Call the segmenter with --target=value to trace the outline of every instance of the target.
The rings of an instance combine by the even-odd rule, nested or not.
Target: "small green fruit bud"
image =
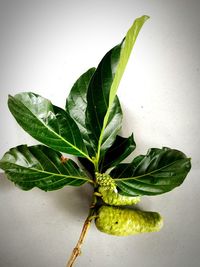
[[[102,197],[103,201],[107,204],[115,206],[129,205],[133,205],[139,202],[140,201],[140,197],[130,197],[124,196],[119,194],[114,191],[110,190],[106,190],[105,187],[101,186],[100,186],[98,190]]]
[[[103,187],[107,190],[117,191],[116,188],[115,182],[114,181],[111,177],[110,175],[104,173],[102,174],[97,172],[95,173],[96,179],[97,184]]]
[[[98,212],[98,216],[95,222],[97,228],[101,231],[108,234],[119,236],[125,236],[132,235],[140,233],[149,232],[154,232],[158,231],[162,228],[163,224],[163,220],[159,213],[155,212],[150,212],[134,210],[120,208],[116,207],[108,206],[102,206]]]

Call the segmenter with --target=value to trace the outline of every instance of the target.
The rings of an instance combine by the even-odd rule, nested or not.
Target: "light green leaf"
[[[87,96],[87,100],[88,104],[86,114],[86,121],[89,132],[90,131],[89,135],[94,145],[96,152],[96,162],[99,162],[100,158],[106,151],[109,147],[102,148],[103,144],[105,141],[105,132],[109,121],[110,115],[113,109],[113,104],[116,98],[116,92],[128,61],[130,55],[134,44],[141,28],[144,23],[148,18],[148,16],[143,16],[140,18],[136,19],[134,23],[121,43],[110,50],[103,58],[97,68],[89,84]],[[114,133],[109,143],[110,147],[115,140],[115,139],[120,127],[118,127],[115,131],[116,125],[120,123],[116,119],[116,123],[112,130],[115,130]]]
[[[110,93],[109,105],[111,105],[114,100],[118,87],[124,72],[130,56],[131,52],[136,40],[139,33],[143,25],[148,18],[150,17],[145,15],[141,17],[136,19],[131,27],[128,31],[127,33],[121,49],[119,62],[118,62],[114,79],[111,86]]]

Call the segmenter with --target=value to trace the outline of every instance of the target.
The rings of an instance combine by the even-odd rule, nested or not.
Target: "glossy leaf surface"
[[[87,101],[87,97],[88,87],[93,76],[96,68],[91,68],[80,77],[75,83],[71,90],[66,102],[66,109],[69,113],[71,117],[75,120],[81,132],[89,152],[90,156],[95,156],[97,149],[98,140],[97,140],[93,131],[91,133],[89,137],[88,132],[86,123],[86,119],[85,115],[88,102]],[[122,121],[122,112],[118,97],[116,97],[111,109],[110,115],[107,126],[104,133],[103,139],[102,150],[105,151],[113,142],[113,137],[115,140],[116,133],[121,129]],[[96,142],[92,142],[91,140],[96,140]],[[96,127],[96,123],[92,126]]]
[[[77,164],[70,159],[66,160],[62,160],[62,154],[42,145],[32,146],[21,145],[17,147],[10,149],[3,157],[0,162],[0,168],[4,170],[9,180],[10,180],[24,190],[31,190],[34,186],[46,191],[56,190],[66,185],[79,186],[85,183],[90,181],[90,180],[83,171],[79,168]]]
[[[98,66],[91,80],[88,88],[87,99],[87,104],[88,102],[86,113],[86,123],[90,139],[92,141],[96,154],[98,150],[99,139],[102,134],[102,139],[103,139],[104,132],[102,132],[104,118],[108,109],[110,89],[112,84],[115,70],[115,66],[119,60],[121,46],[117,46],[106,54]],[[116,131],[112,138],[110,138],[111,142],[108,143],[112,144],[113,143],[118,132]],[[105,136],[103,140],[101,140],[101,144],[106,142]],[[105,149],[110,147],[104,146],[104,150]],[[110,131],[115,130],[113,127]],[[108,119],[106,125],[107,127]],[[110,112],[109,115],[110,117]]]
[[[105,173],[108,169],[115,166],[125,159],[126,157],[132,153],[136,146],[133,137],[133,133],[130,137],[126,138],[119,136],[117,136],[115,141],[105,154],[100,163],[99,169],[101,173]],[[94,166],[90,161],[85,158],[79,158],[80,162],[87,171],[92,174],[93,178],[95,171]]]
[[[113,167],[120,163],[122,161],[133,152],[136,146],[136,145],[133,138],[133,133],[130,137],[126,138],[119,136],[117,136],[115,141],[111,147],[108,150],[105,155],[102,159],[100,166],[101,166],[100,169],[102,172],[105,172],[108,168]]]
[[[133,24],[128,31],[123,42],[122,43],[119,62],[118,63],[116,66],[115,76],[110,90],[110,94],[109,105],[111,105],[114,99],[120,82],[124,72],[130,56],[134,45],[138,35],[143,25],[149,18],[150,17],[145,15],[141,17],[140,17],[135,20]]]
[[[95,71],[95,68],[91,68],[83,74],[80,77],[75,83],[72,88],[68,97],[66,101],[66,110],[75,121],[77,124],[86,144],[89,149],[92,149],[85,122],[85,113],[87,105],[87,101],[86,97],[89,83]]]
[[[95,176],[95,169],[94,164],[90,162],[87,158],[83,158],[79,157],[78,159],[81,164],[83,169],[87,171],[93,178],[94,180]]]
[[[132,163],[128,164],[120,164],[115,168],[111,171],[110,175],[114,178],[116,183],[121,192],[119,193],[131,196],[142,195],[156,195],[164,193],[170,191],[181,184],[184,180],[191,167],[190,159],[186,157],[183,153],[177,150],[166,148],[159,149],[153,148],[148,151],[147,155],[142,155],[135,158]]]
[[[87,109],[86,116],[87,126],[90,131],[89,135],[93,143],[95,148],[97,148],[97,160],[99,160],[100,154],[110,147],[105,144],[105,136],[104,132],[107,126],[109,120],[110,114],[112,111],[113,101],[115,100],[117,89],[129,58],[132,49],[138,34],[143,24],[148,18],[147,16],[143,16],[143,17],[136,19],[134,23],[121,43],[110,50],[103,58],[97,68],[91,80],[88,88],[87,99],[88,104]],[[112,130],[116,132],[110,138],[109,145],[112,145],[117,135],[117,131],[113,126]]]
[[[45,98],[33,93],[29,92],[27,93],[22,93],[18,94],[14,97],[10,96],[8,101],[8,105],[11,112],[21,127],[32,136],[39,141],[52,148],[66,153],[89,158],[86,147],[83,141],[79,128],[69,114],[60,108],[53,106],[51,102]]]
[[[109,116],[107,124],[104,130],[101,146],[100,151],[101,149],[101,156],[105,156],[104,155],[106,152],[112,145],[115,140],[117,135],[121,129],[122,125],[123,114],[122,111],[120,103],[118,97],[116,96],[109,114]]]

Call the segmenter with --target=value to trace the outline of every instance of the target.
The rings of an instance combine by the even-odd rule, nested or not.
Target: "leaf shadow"
[[[67,187],[62,189],[55,192],[49,192],[48,195],[51,199],[56,207],[67,215],[68,214],[74,218],[78,218],[87,216],[92,194],[92,189],[90,185],[89,184],[85,184],[85,185],[75,188],[77,187]]]
[[[79,187],[65,187],[57,191],[45,192],[37,188],[35,188],[31,190],[33,195],[38,199],[42,201],[43,198],[46,199],[47,203],[56,207],[60,212],[65,213],[67,217],[69,213],[73,218],[77,218],[84,217],[87,215],[92,195],[92,187],[88,184],[86,184]],[[13,190],[16,190],[14,183],[13,183],[7,179],[5,174],[4,173],[0,173],[0,192],[8,193],[9,192]],[[23,195],[29,192],[25,191],[24,191],[20,189]]]
[[[0,189],[4,191],[8,191],[12,190],[12,184],[6,177],[4,173],[0,173]]]

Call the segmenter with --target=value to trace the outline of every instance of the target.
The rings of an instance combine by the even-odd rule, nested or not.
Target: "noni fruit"
[[[155,212],[140,211],[136,210],[125,209],[117,207],[107,206],[101,206],[98,211],[97,218],[95,221],[96,227],[101,231],[108,234],[119,236],[125,236],[132,235],[140,233],[149,232],[154,232],[158,231],[162,228],[163,224],[163,220],[159,213]]]
[[[100,186],[98,190],[101,195],[102,198],[104,202],[110,205],[116,206],[131,205],[138,203],[140,201],[140,197],[130,197],[121,195],[112,190],[108,190],[104,188],[106,187]]]
[[[102,174],[97,172],[95,173],[96,179],[96,181],[98,185],[104,187],[104,189],[111,190],[117,192],[117,191],[114,179],[111,179],[113,178],[109,175],[104,173]]]

